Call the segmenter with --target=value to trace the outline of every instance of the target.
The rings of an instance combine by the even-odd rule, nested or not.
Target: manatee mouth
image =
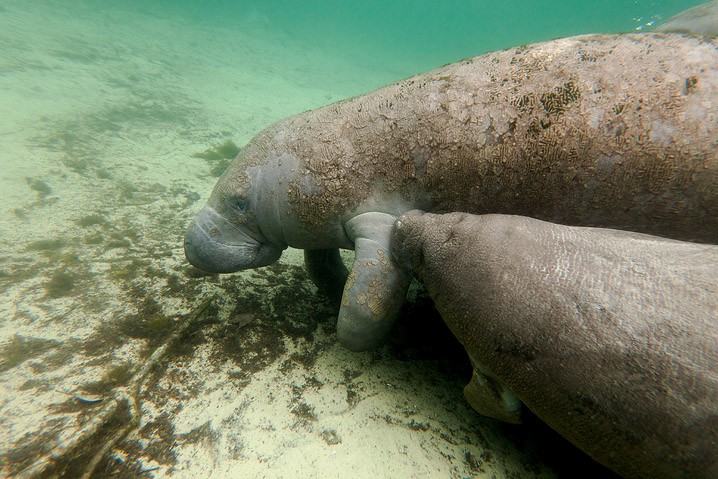
[[[268,265],[279,259],[284,248],[263,243],[247,233],[245,229],[232,223],[207,204],[200,212],[190,227],[185,237],[184,244],[185,255],[188,261],[197,268],[213,273],[228,273]]]

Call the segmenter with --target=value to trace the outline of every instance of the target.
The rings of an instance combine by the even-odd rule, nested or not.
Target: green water
[[[399,64],[404,72],[418,72],[463,58],[520,44],[585,33],[626,32],[641,27],[650,30],[649,21],[658,21],[702,2],[679,0],[612,0],[590,1],[569,0],[527,1],[512,0],[500,1],[474,0],[358,0],[322,0],[296,1],[292,0],[242,1],[217,0],[189,2],[155,1],[150,8],[140,1],[137,8],[151,11],[158,15],[175,14],[185,16],[203,24],[228,26],[239,25],[247,18],[266,23],[266,32],[279,31],[287,33],[303,46],[324,48],[327,53],[361,57],[372,56],[385,65]]]

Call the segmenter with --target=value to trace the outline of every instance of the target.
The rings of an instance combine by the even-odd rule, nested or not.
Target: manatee
[[[654,31],[667,32],[685,33],[697,35],[705,35],[714,36],[718,35],[718,1],[713,1],[693,7],[670,18],[665,22],[657,27]]]
[[[718,49],[712,39],[673,34],[638,34],[577,36],[490,53],[434,70],[355,98],[290,117],[266,128],[250,141],[218,181],[208,201],[188,230],[184,245],[188,262],[205,271],[225,273],[272,264],[288,246],[304,250],[308,269],[322,291],[341,299],[337,325],[338,340],[352,351],[376,347],[390,331],[402,303],[412,275],[392,261],[388,246],[394,221],[408,210],[517,214],[570,225],[611,227],[706,243],[718,241]],[[355,249],[355,260],[348,275],[337,249]]]
[[[427,289],[446,324],[464,346],[475,368],[464,394],[477,412],[510,422],[519,422],[523,405],[590,456],[627,478],[718,478],[718,245],[697,244],[615,229],[565,226],[520,216],[450,213],[400,216],[392,237],[392,250],[399,262],[408,264]]]

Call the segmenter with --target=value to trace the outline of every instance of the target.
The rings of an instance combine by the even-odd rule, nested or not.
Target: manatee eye
[[[234,196],[226,198],[225,202],[228,208],[229,208],[237,213],[244,213],[247,209],[249,205],[249,199],[243,196]]]

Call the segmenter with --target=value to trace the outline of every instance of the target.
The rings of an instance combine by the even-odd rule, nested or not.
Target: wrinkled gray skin
[[[337,326],[338,341],[354,351],[375,348],[387,335],[402,304],[411,276],[390,259],[389,236],[396,217],[412,209],[439,212],[504,213],[519,214],[567,224],[613,227],[702,242],[718,242],[718,50],[712,40],[673,34],[583,35],[495,52],[440,68],[371,93],[283,120],[256,135],[219,180],[209,200],[188,231],[184,245],[189,262],[206,271],[224,273],[267,265],[277,260],[287,246],[304,249],[310,274],[324,291],[337,296],[346,277]],[[347,278],[337,248],[355,249],[357,258]]]
[[[718,35],[718,1],[713,1],[689,9],[670,18],[664,23],[658,26],[654,31],[663,32],[667,32],[686,33],[698,35],[707,35],[714,36]]]
[[[404,216],[397,221],[392,240],[393,254],[412,269],[426,287],[447,325],[464,345],[474,365],[474,375],[465,389],[466,398],[478,412],[510,422],[519,422],[522,403],[553,428],[598,461],[627,478],[710,479],[718,478],[718,247],[610,229],[562,226],[520,216],[451,214]]]

